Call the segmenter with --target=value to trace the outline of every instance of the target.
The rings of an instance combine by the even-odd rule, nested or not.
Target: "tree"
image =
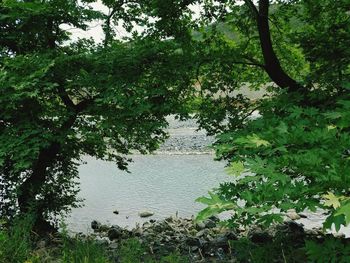
[[[246,175],[241,177],[234,177],[233,182],[223,183],[218,191],[212,193],[210,198],[198,199],[209,206],[199,214],[199,219],[226,210],[233,210],[234,214],[229,222],[232,226],[243,225],[248,226],[253,223],[265,225],[281,221],[283,213],[292,208],[298,210],[324,208],[328,216],[323,226],[330,229],[333,223],[337,230],[343,225],[350,225],[349,202],[349,130],[348,119],[350,71],[349,50],[350,33],[349,20],[349,1],[270,1],[260,0],[257,6],[251,1],[244,1],[245,5],[239,5],[234,1],[223,1],[211,3],[204,8],[204,26],[197,36],[198,41],[213,48],[205,50],[199,76],[204,96],[199,115],[202,126],[217,135],[216,149],[218,158],[228,160],[228,173],[234,176]],[[262,84],[270,92],[267,97],[246,98],[238,89],[247,82],[253,88],[260,88]],[[252,118],[251,113],[259,110],[259,116]],[[218,95],[213,100],[213,93]],[[209,57],[214,58],[209,62]]]
[[[115,161],[120,169],[127,169],[128,155],[135,151],[145,153],[152,151],[167,137],[163,130],[167,123],[164,116],[181,111],[182,105],[191,84],[191,56],[181,51],[181,43],[173,39],[166,39],[164,33],[155,29],[149,19],[149,14],[155,6],[133,1],[102,1],[110,10],[108,15],[91,9],[89,5],[92,1],[61,0],[43,1],[25,1],[7,0],[0,3],[0,64],[1,68],[0,75],[1,90],[0,97],[0,182],[1,216],[10,216],[17,213],[35,213],[37,228],[47,226],[46,222],[60,213],[78,205],[76,194],[79,189],[76,181],[78,164],[81,156],[86,154],[105,160]],[[105,40],[101,45],[90,39],[71,40],[71,34],[61,26],[66,25],[85,30],[92,20],[104,21]],[[113,27],[121,23],[132,36],[123,40],[116,40]],[[147,26],[143,33],[137,33],[134,29],[135,22]]]

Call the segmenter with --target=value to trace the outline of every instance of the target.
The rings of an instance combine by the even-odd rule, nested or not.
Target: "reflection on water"
[[[129,167],[130,173],[119,171],[115,164],[101,161],[88,157],[83,159],[88,163],[81,166],[79,170],[81,185],[80,197],[85,198],[84,207],[73,210],[71,217],[66,220],[71,230],[86,232],[89,228],[90,222],[95,219],[104,223],[117,224],[121,226],[134,226],[136,222],[142,222],[148,219],[139,218],[138,213],[145,210],[155,212],[154,219],[162,218],[173,215],[178,211],[179,216],[188,217],[201,210],[204,206],[193,201],[198,197],[205,194],[212,188],[219,185],[219,183],[230,179],[224,172],[224,162],[213,161],[213,155],[153,155],[145,156],[137,155],[133,157],[134,162]],[[119,215],[113,214],[113,210],[119,210]]]

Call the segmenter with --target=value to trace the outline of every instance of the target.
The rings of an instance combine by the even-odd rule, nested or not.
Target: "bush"
[[[350,243],[346,240],[342,240],[330,237],[321,242],[319,241],[306,241],[306,245],[305,247],[308,258],[310,262],[321,263],[325,262],[325,258],[329,262],[345,263],[350,262]]]

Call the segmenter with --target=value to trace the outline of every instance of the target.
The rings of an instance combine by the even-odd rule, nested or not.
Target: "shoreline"
[[[161,220],[150,220],[131,229],[122,228],[117,225],[104,225],[96,221],[91,221],[91,227],[94,232],[88,235],[81,233],[77,234],[77,238],[84,240],[93,240],[98,244],[105,247],[113,258],[126,240],[134,240],[143,246],[149,254],[160,258],[173,253],[178,253],[182,256],[189,259],[189,262],[242,262],[237,260],[237,254],[234,247],[241,242],[247,242],[252,245],[259,247],[268,246],[273,243],[278,243],[282,241],[298,250],[304,246],[305,240],[314,240],[321,242],[332,235],[324,233],[321,229],[304,229],[303,225],[287,218],[283,223],[274,225],[265,229],[253,225],[248,229],[231,229],[221,224],[219,218],[215,216],[209,218],[201,222],[197,222],[192,218],[180,218],[176,216],[172,216]],[[343,235],[338,235],[336,238],[345,240]],[[119,262],[117,259],[112,262]],[[347,243],[350,239],[346,239]]]

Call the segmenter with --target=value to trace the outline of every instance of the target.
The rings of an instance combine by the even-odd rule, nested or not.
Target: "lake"
[[[106,223],[132,227],[137,222],[143,222],[149,220],[140,218],[138,213],[142,211],[150,211],[154,213],[153,219],[158,219],[173,215],[177,212],[180,217],[190,217],[206,206],[195,202],[196,197],[206,195],[209,190],[223,182],[231,179],[224,172],[225,163],[212,160],[214,156],[210,154],[185,154],[179,155],[159,154],[146,156],[138,155],[133,156],[134,162],[130,164],[129,169],[131,173],[120,171],[114,163],[101,161],[90,157],[84,157],[85,164],[81,165],[79,169],[81,188],[79,196],[85,199],[84,207],[73,210],[71,215],[67,222],[70,230],[85,232],[89,231],[91,220],[97,220]],[[114,214],[115,209],[119,211],[118,215]]]
[[[84,198],[84,207],[73,209],[70,217],[66,220],[69,230],[76,232],[91,232],[90,226],[91,220],[97,220],[102,223],[115,224],[125,227],[133,227],[137,223],[142,223],[150,219],[140,218],[138,214],[143,211],[149,211],[154,213],[153,219],[160,219],[173,215],[177,212],[180,217],[191,217],[206,206],[195,202],[196,198],[206,194],[211,189],[218,186],[222,182],[232,179],[224,173],[225,162],[214,161],[214,156],[207,146],[214,142],[214,137],[208,137],[204,131],[198,131],[198,126],[193,118],[185,121],[179,121],[173,116],[168,117],[169,126],[168,130],[170,137],[159,149],[158,154],[152,155],[135,155],[131,158],[135,161],[128,166],[131,173],[120,171],[114,163],[101,161],[88,156],[83,157],[84,164],[79,167],[81,190],[78,197]],[[308,218],[299,220],[308,228],[320,227],[325,218],[320,210],[315,213],[305,211]],[[350,227],[341,229],[350,238]],[[114,210],[118,210],[119,214],[113,214]]]
[[[129,169],[131,173],[120,171],[114,163],[97,160],[91,157],[82,158],[87,163],[82,165],[79,169],[81,188],[80,197],[84,199],[84,207],[73,209],[70,217],[66,219],[68,229],[74,232],[91,232],[90,226],[91,220],[97,220],[103,223],[132,228],[137,223],[143,223],[151,218],[140,218],[138,214],[143,211],[149,211],[154,213],[153,219],[161,219],[173,215],[177,212],[180,217],[190,217],[206,206],[195,202],[196,198],[205,194],[214,187],[217,187],[220,183],[232,179],[224,173],[225,162],[213,161],[214,156],[210,154],[183,154],[179,155],[163,154],[156,155],[133,155],[134,162],[130,164]],[[304,212],[309,218],[298,220],[307,228],[320,227],[325,217],[320,212]],[[340,229],[343,233],[350,238],[350,227]],[[118,215],[114,214],[115,209],[119,211]]]

